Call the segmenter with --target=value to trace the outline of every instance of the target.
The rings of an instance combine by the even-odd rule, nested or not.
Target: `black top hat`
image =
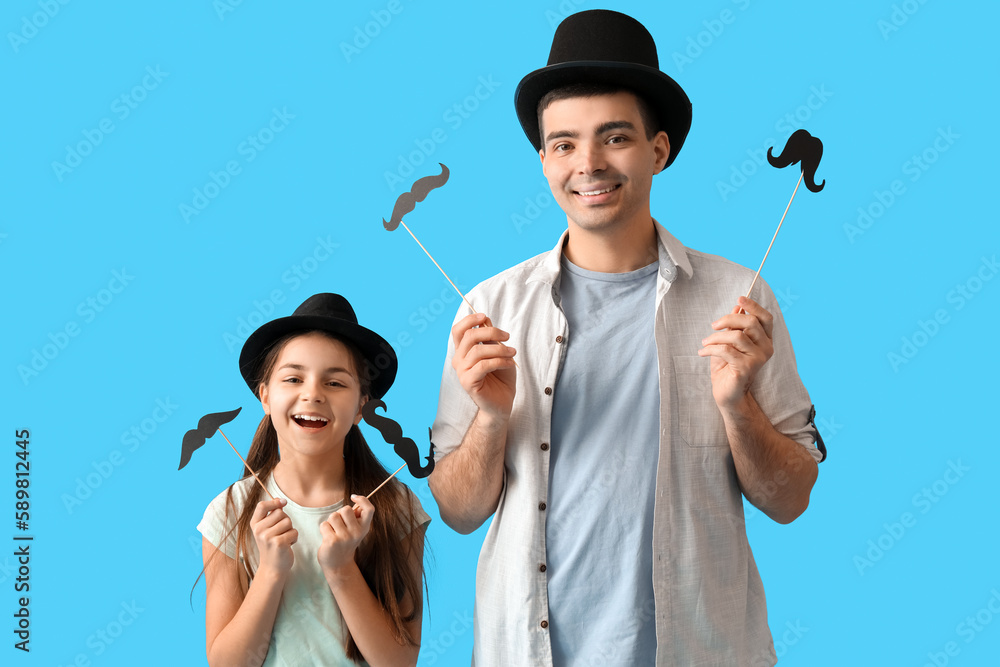
[[[683,144],[691,125],[691,103],[679,85],[660,70],[654,40],[644,26],[630,16],[610,10],[590,10],[571,15],[563,20],[556,29],[547,66],[529,74],[522,79],[515,92],[515,107],[522,128],[536,150],[542,148],[537,116],[537,104],[546,93],[561,86],[582,83],[600,83],[618,85],[634,91],[651,105],[669,139],[671,151],[665,166],[671,165]]]
[[[393,384],[397,370],[397,358],[391,345],[375,332],[359,325],[353,308],[342,295],[327,293],[321,293],[309,297],[289,316],[273,320],[264,324],[251,334],[244,344],[239,359],[240,372],[253,393],[257,395],[257,377],[260,365],[272,345],[287,334],[317,330],[327,332],[356,346],[365,358],[367,369],[357,369],[371,378],[372,398],[381,398]]]

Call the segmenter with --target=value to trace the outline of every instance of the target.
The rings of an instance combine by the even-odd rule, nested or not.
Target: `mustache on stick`
[[[397,199],[391,217],[388,223],[383,217],[383,224],[386,230],[393,231],[397,229],[404,216],[415,209],[415,204],[423,201],[431,190],[441,187],[447,182],[450,175],[449,169],[443,163],[439,163],[442,169],[441,174],[424,177],[415,181],[410,191],[403,193]]]
[[[180,464],[178,470],[183,469],[190,460],[193,452],[204,445],[220,426],[233,420],[240,412],[242,407],[230,411],[207,414],[199,420],[197,428],[186,432],[182,440],[182,448]]]
[[[423,200],[431,189],[440,187],[446,183],[450,173],[445,164],[439,163],[442,169],[441,175],[424,177],[416,181],[409,192],[405,193],[398,198],[389,223],[382,219],[383,224],[386,230],[393,231],[401,224],[438,269],[474,314],[478,312],[431,254],[402,219],[408,213],[414,209],[415,203]],[[517,368],[517,361],[513,363]]]
[[[378,399],[371,399],[362,407],[362,416],[365,422],[380,432],[385,441],[394,445],[394,451],[405,461],[410,473],[416,478],[426,478],[434,469],[433,444],[430,453],[427,457],[427,465],[421,466],[421,453],[413,440],[405,437],[400,426],[394,420],[377,414],[376,409],[380,408],[385,409],[387,404]]]
[[[792,164],[800,163],[805,183],[808,189],[815,193],[821,191],[825,185],[825,180],[817,186],[815,179],[815,173],[819,165],[823,151],[822,142],[804,129],[798,129],[788,139],[782,151],[778,156],[774,156],[772,152],[774,147],[768,149],[767,158],[769,163],[776,168],[783,168]]]
[[[201,418],[196,429],[190,430],[183,436],[181,461],[178,470],[184,468],[190,460],[193,452],[205,444],[209,438],[213,436],[216,431],[220,433],[243,463],[246,469],[254,478],[269,497],[274,501],[274,497],[268,490],[263,482],[251,468],[244,458],[221,430],[221,425],[229,422],[239,414],[242,408],[238,408],[231,411],[208,414]]]
[[[801,173],[792,194],[780,220],[762,261],[746,294],[749,298],[779,232],[790,207],[803,180],[805,180],[808,189],[813,192],[819,192],[825,185],[825,180],[817,186],[814,179],[815,173],[821,159],[823,149],[822,142],[803,129],[794,132],[788,139],[784,148],[779,156],[773,156],[773,147],[768,149],[767,158],[771,165],[778,168],[782,168],[795,163],[801,163]],[[739,313],[745,312],[740,308]]]

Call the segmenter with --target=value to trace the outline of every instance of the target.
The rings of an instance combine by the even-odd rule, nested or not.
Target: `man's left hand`
[[[741,296],[732,312],[713,322],[711,326],[717,331],[702,341],[703,348],[698,351],[699,356],[711,356],[711,378],[714,399],[721,410],[725,411],[737,408],[746,395],[758,371],[773,354],[772,334],[773,319],[770,313],[753,300]]]

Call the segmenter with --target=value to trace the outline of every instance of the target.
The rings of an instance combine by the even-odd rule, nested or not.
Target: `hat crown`
[[[328,293],[320,293],[311,296],[295,309],[292,316],[317,316],[334,318],[348,321],[353,324],[357,324],[358,322],[355,312],[347,299],[338,294]]]
[[[625,14],[609,10],[588,10],[571,15],[560,23],[554,35],[548,61],[548,66],[571,62],[596,61],[634,64],[659,69],[657,52],[654,39],[647,29],[635,19]]]
[[[282,338],[311,331],[320,331],[328,333],[337,339],[355,346],[365,359],[365,368],[357,370],[366,374],[371,384],[371,397],[381,398],[393,384],[398,366],[398,361],[395,352],[389,343],[375,332],[360,325],[354,310],[346,298],[340,295],[331,293],[319,293],[309,297],[296,308],[292,315],[275,319],[263,324],[246,339],[240,354],[239,365],[241,374],[251,391],[257,395],[261,366],[269,350]]]
[[[679,84],[659,69],[656,46],[652,36],[642,24],[630,16],[610,10],[589,10],[566,17],[557,28],[552,43],[547,66],[527,74],[517,86],[514,97],[515,109],[522,129],[536,151],[542,151],[538,112],[539,104],[546,94],[561,87],[589,83],[632,91],[650,105],[657,117],[659,126],[669,137],[670,152],[665,165],[670,166],[681,149],[691,126],[691,102]]]

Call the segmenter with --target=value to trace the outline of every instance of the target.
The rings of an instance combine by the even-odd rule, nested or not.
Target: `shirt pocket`
[[[678,411],[677,420],[681,437],[690,447],[729,447],[724,422],[712,395],[712,389],[710,373],[710,358],[697,356],[673,356],[675,391],[677,398]]]

